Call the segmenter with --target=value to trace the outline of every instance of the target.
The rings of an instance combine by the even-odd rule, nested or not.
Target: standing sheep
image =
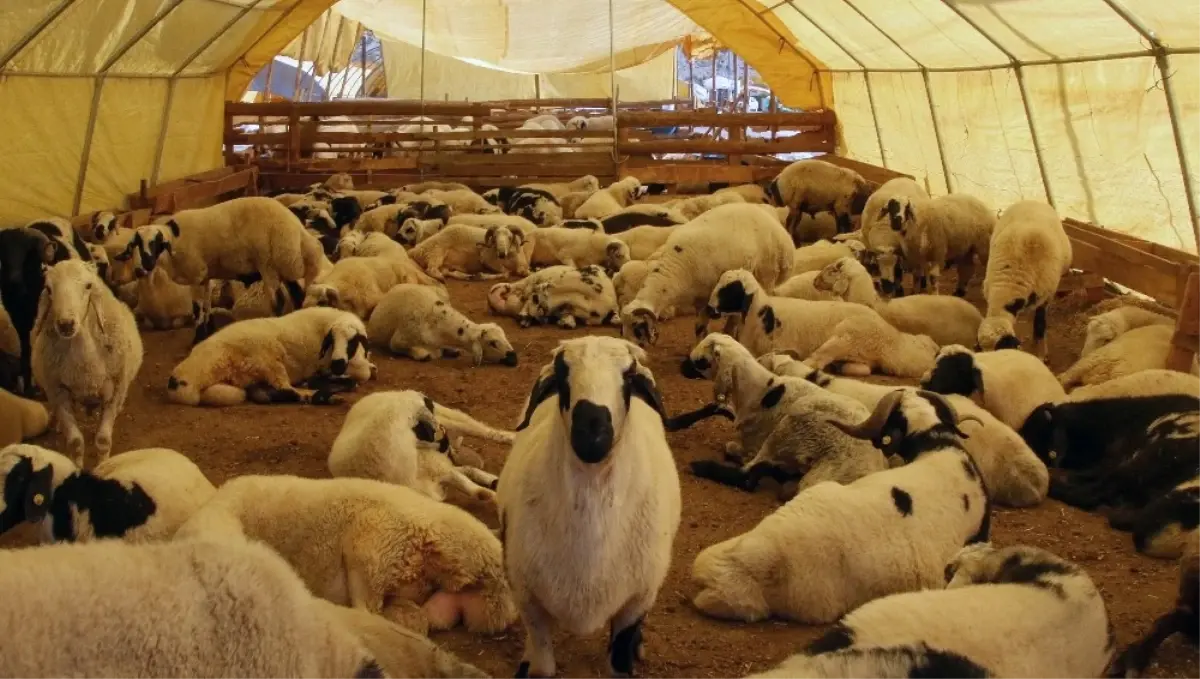
[[[810,159],[793,162],[781,171],[766,189],[767,198],[772,205],[789,208],[788,231],[793,234],[801,213],[815,216],[818,211],[831,211],[835,216],[838,234],[851,231],[851,216],[862,213],[870,192],[870,186],[863,177],[856,172],[821,160]]]
[[[879,268],[881,288],[884,294],[903,296],[903,239],[900,233],[915,222],[913,204],[929,200],[928,193],[916,182],[906,177],[897,177],[886,182],[870,195],[864,208],[861,226],[863,243],[870,254],[874,256]]]
[[[106,460],[111,450],[115,419],[124,406],[128,391],[142,363],[143,347],[134,315],[98,277],[93,267],[80,260],[65,260],[47,270],[32,341],[32,369],[35,380],[45,389],[50,406],[59,428],[67,437],[67,444],[77,466],[84,467],[84,439],[75,419],[73,407],[80,404],[90,411],[100,408],[100,420],[95,439],[99,462]]]
[[[367,325],[367,333],[372,345],[390,349],[394,353],[407,355],[416,360],[427,361],[447,353],[457,354],[459,350],[470,350],[474,366],[479,366],[486,362],[498,362],[511,367],[517,365],[518,357],[501,328],[495,323],[477,324],[450,305],[448,295],[444,290],[427,286],[411,285],[396,285],[383,297]]]
[[[615,338],[592,336],[561,342],[551,363],[543,368],[524,406],[524,415],[497,489],[506,569],[527,635],[518,676],[554,676],[553,628],[585,636],[606,625],[609,630],[609,667],[618,676],[630,676],[641,650],[643,618],[653,606],[669,568],[674,537],[680,521],[680,491],[674,460],[665,438],[663,404],[641,348]]]
[[[912,204],[915,214],[915,222],[901,231],[903,253],[912,269],[916,291],[924,292],[928,284],[931,294],[938,295],[938,283],[943,265],[955,264],[958,272],[955,296],[963,297],[974,274],[976,255],[985,265],[988,260],[990,240],[997,220],[995,212],[976,197],[966,194],[951,194]]]

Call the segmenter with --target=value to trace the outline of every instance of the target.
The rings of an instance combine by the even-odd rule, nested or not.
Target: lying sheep
[[[644,365],[647,357],[639,347],[615,338],[593,336],[563,341],[555,351],[553,361],[543,368],[523,408],[524,415],[497,489],[506,570],[527,633],[518,676],[554,676],[553,633],[556,627],[577,635],[588,635],[605,626],[610,630],[608,650],[611,671],[624,677],[632,674],[634,659],[641,656],[643,618],[654,604],[670,565],[673,540],[680,521],[680,490],[675,464],[663,430],[664,408],[652,374]]]
[[[1080,353],[1081,358],[1106,345],[1127,331],[1150,325],[1165,325],[1174,326],[1175,322],[1173,318],[1133,305],[1125,305],[1107,312],[1094,315],[1089,319],[1085,343]]]
[[[807,246],[796,248],[793,254],[792,276],[811,271],[820,271],[830,264],[843,258],[848,257],[857,258],[865,247],[861,242],[851,240],[843,242],[835,242],[823,240]]]
[[[1083,569],[1042,549],[1021,545],[1000,549],[985,543],[965,547],[945,566],[946,588],[890,595],[867,603],[843,617],[832,629],[771,671],[753,677],[951,676],[966,677],[1096,677],[1102,674],[1114,650],[1110,623],[1102,595]],[[909,668],[903,675],[891,673],[900,668]]]
[[[407,218],[396,231],[395,240],[407,248],[411,248],[433,236],[444,227],[445,223],[438,219],[423,220],[414,218]]]
[[[569,192],[559,197],[560,205],[562,209],[564,219],[572,219],[577,217],[577,210],[593,195],[598,192],[598,188],[593,189],[579,190]]]
[[[1141,676],[1149,666],[1154,653],[1162,642],[1179,632],[1185,634],[1194,646],[1200,638],[1200,613],[1197,602],[1200,598],[1200,543],[1193,533],[1179,562],[1180,568],[1178,591],[1175,608],[1155,621],[1147,635],[1121,652],[1110,666],[1107,676],[1112,677]]]
[[[1077,401],[1104,398],[1182,394],[1200,398],[1200,376],[1164,369],[1149,369],[1134,372],[1125,376],[1088,386],[1077,387],[1069,393],[1068,400]]]
[[[450,191],[432,190],[427,191],[423,194],[424,198],[443,203],[450,208],[452,215],[469,214],[485,214],[501,212],[500,208],[490,203],[481,196],[470,189],[459,189]]]
[[[772,615],[807,624],[829,623],[862,604],[882,596],[934,587],[942,582],[944,566],[962,545],[987,541],[990,527],[990,502],[978,470],[960,442],[959,420],[952,406],[933,393],[898,390],[881,401],[862,424],[845,425],[833,418],[829,421],[852,436],[871,441],[887,455],[899,455],[907,464],[865,476],[850,484],[824,483],[806,489],[747,533],[706,548],[696,558],[691,577],[701,589],[692,602],[702,613],[724,619],[758,621]]]
[[[623,308],[635,299],[652,267],[652,263],[636,259],[628,262],[613,276],[612,280],[618,304],[618,309]],[[658,318],[665,321],[675,317],[676,313],[675,307],[668,307],[661,310],[658,314]]]
[[[631,259],[629,245],[616,237],[581,229],[555,228],[539,228],[532,235],[533,249],[530,258],[530,266],[548,266],[558,264],[575,267],[596,265],[601,266],[611,272],[615,272]]]
[[[828,339],[805,359],[815,368],[841,374],[865,376],[873,372],[898,377],[918,378],[932,369],[938,349],[937,343],[927,335],[909,334],[898,330],[877,314],[847,317],[834,327]]]
[[[605,115],[586,117],[579,115],[569,119],[566,124],[567,129],[602,131],[614,129],[615,119],[613,115]]]
[[[481,670],[439,647],[417,631],[396,624],[380,616],[362,610],[333,604],[322,599],[312,598],[316,607],[351,631],[373,657],[383,675],[389,677],[463,677],[484,678],[489,676]],[[361,671],[355,676],[364,676]]]
[[[1082,357],[1057,378],[1065,389],[1098,384],[1150,369],[1164,369],[1171,351],[1174,325],[1152,324],[1127,331],[1108,343]]]
[[[296,310],[284,317],[254,319],[237,322],[198,344],[172,372],[167,387],[169,401],[185,405],[229,406],[245,402],[248,397],[257,402],[329,404],[335,400],[330,391],[302,389],[293,387],[328,369],[336,377],[356,383],[372,378],[376,370],[367,357],[366,345],[367,332],[362,320],[350,313],[325,307]]]
[[[179,530],[178,539],[194,537],[228,541],[242,535],[276,549],[291,565],[314,594],[332,602],[369,611],[406,626],[450,629],[461,619],[472,633],[496,633],[506,628],[516,617],[503,569],[500,541],[483,524],[457,507],[435,501],[410,488],[367,479],[308,479],[285,475],[263,476],[245,475],[230,480]]]
[[[815,215],[818,211],[831,211],[835,216],[838,234],[851,231],[851,216],[862,212],[870,194],[870,185],[855,171],[837,166],[822,160],[809,159],[794,162],[784,168],[768,186],[766,192],[768,200],[775,206],[788,207],[793,215],[788,224],[789,233],[796,233],[795,224],[801,214]]]
[[[713,193],[735,193],[742,197],[744,202],[753,203],[767,203],[768,199],[766,189],[758,184],[740,184],[719,189]]]
[[[83,470],[59,453],[36,445],[20,444],[0,449],[0,473],[6,493],[13,493],[13,497],[33,498],[33,502],[11,503],[5,510],[0,533],[20,522],[42,523],[42,541],[85,541],[118,537],[130,542],[167,541],[189,517],[215,493],[214,487],[191,460],[174,450],[159,448],[128,451],[104,460],[90,471]]]
[[[463,224],[456,224],[448,226],[410,250],[409,254],[413,261],[422,266],[430,276],[440,281],[449,276],[456,278],[468,278],[473,277],[487,279],[506,277],[511,273],[521,276],[529,274],[529,264],[522,249],[525,243],[524,237],[520,232],[501,227],[480,228]],[[489,270],[496,273],[484,273]]]
[[[401,225],[408,219],[436,219],[444,223],[452,217],[451,208],[440,201],[422,198],[418,200],[381,205],[363,213],[354,226],[355,230],[367,232],[382,232],[394,238]]]
[[[589,197],[576,207],[570,216],[574,218],[594,218],[602,220],[634,202],[641,195],[643,188],[639,180],[634,177],[626,177],[601,190],[592,193]],[[564,205],[563,216],[567,217],[566,205]]]
[[[596,177],[592,175],[585,175],[571,182],[551,183],[535,183],[523,184],[520,188],[530,188],[542,190],[551,194],[561,202],[566,195],[572,193],[585,193],[589,194],[599,190],[599,183]]]
[[[502,210],[505,214],[522,217],[537,225],[549,226],[562,222],[562,210],[557,197],[547,190],[528,187],[501,187],[484,193],[484,199]]]
[[[167,266],[159,266],[149,273],[138,278],[136,283],[137,295],[137,304],[134,310],[136,321],[145,329],[167,330],[180,328],[194,322],[198,304],[194,299],[195,293],[204,288],[194,286],[182,285],[173,281]]]
[[[540,231],[539,226],[523,216],[498,214],[476,215],[471,215],[457,215],[451,218],[448,223],[457,224],[466,224],[486,229],[495,226],[505,227],[514,232],[520,231],[528,242],[530,235]]]
[[[664,226],[686,223],[689,219],[679,211],[665,204],[657,203],[637,203],[625,207],[603,220],[606,232],[613,233],[619,233],[634,227],[643,225]]]
[[[634,260],[642,260],[649,259],[653,253],[660,249],[674,232],[677,226],[638,226],[613,236],[627,245],[629,250],[629,259]]]
[[[903,253],[913,272],[915,290],[924,292],[927,284],[932,294],[938,294],[938,283],[943,265],[954,264],[957,270],[956,296],[963,297],[974,274],[976,256],[986,266],[992,233],[997,221],[995,212],[976,197],[966,194],[951,194],[924,201],[915,201],[912,205],[915,212],[915,221],[901,231]]]
[[[401,284],[394,287],[383,297],[367,325],[367,335],[373,345],[387,348],[394,353],[408,356],[418,361],[428,361],[447,352],[457,355],[459,350],[470,350],[474,366],[480,366],[485,362],[498,362],[511,367],[517,365],[518,357],[501,328],[495,323],[477,324],[450,305],[448,294],[443,290],[427,286]]]
[[[102,463],[110,455],[115,419],[123,408],[130,387],[142,363],[143,346],[132,311],[118,300],[96,273],[94,267],[80,260],[64,260],[47,269],[39,306],[38,319],[32,334],[32,376],[44,390],[59,430],[66,434],[68,447],[77,466],[84,466],[84,439],[75,419],[74,406],[83,406],[87,411],[100,410],[100,419],[95,438],[98,460]]]
[[[471,188],[463,183],[439,181],[425,181],[401,186],[398,192],[416,194],[423,194],[429,191],[446,191],[469,190]]]
[[[4,389],[0,389],[0,446],[7,446],[41,435],[47,431],[49,426],[49,414],[45,407],[39,402],[17,396]]]
[[[1135,548],[1138,552],[1156,558],[1177,559],[1185,552],[1188,542],[1196,540],[1197,532],[1195,517],[1200,516],[1200,479],[1193,478],[1181,483],[1162,495],[1151,499],[1143,507],[1130,511],[1113,511],[1109,513],[1109,525],[1115,529],[1131,532]]]
[[[399,284],[436,285],[436,282],[419,269],[399,244],[393,242],[391,251],[377,256],[344,258],[335,263],[329,272],[317,278],[307,289],[303,307],[326,306],[348,311],[363,319],[370,318],[375,308],[389,291]]]
[[[489,307],[493,313],[517,318],[521,326],[552,323],[565,328],[573,328],[579,325],[599,325],[612,322],[617,316],[619,307],[615,284],[600,266],[592,266],[576,268],[558,265],[544,268],[533,273],[516,283],[500,283],[491,287],[488,297]]]
[[[478,469],[466,468],[457,460],[445,427],[500,443],[511,443],[513,435],[484,425],[464,413],[435,404],[430,398],[417,391],[376,392],[358,401],[349,411],[329,455],[328,466],[332,476],[366,478],[407,486],[437,501],[445,501],[447,491],[453,489],[466,498],[492,502],[495,478]],[[475,480],[490,477],[491,485],[481,485]]]
[[[678,199],[667,204],[672,209],[676,211],[689,221],[696,218],[712,209],[723,205],[745,203],[741,195],[737,193],[718,193],[709,195],[704,195]]]
[[[623,336],[634,338],[640,344],[655,344],[658,334],[656,323],[663,318],[661,314],[671,309],[682,310],[691,304],[698,316],[695,328],[697,341],[707,332],[707,322],[704,312],[714,285],[727,270],[742,268],[747,269],[768,293],[788,276],[792,265],[792,247],[790,237],[776,219],[752,205],[743,203],[718,207],[676,229],[668,239],[633,301],[622,307]],[[729,238],[734,229],[737,238]]]
[[[941,394],[959,394],[973,399],[982,407],[1014,430],[1019,430],[1033,411],[1043,404],[1051,404],[1066,400],[1066,394],[1059,383],[1041,361],[1032,355],[1013,349],[984,352],[973,352],[960,344],[941,347],[937,355],[934,367],[921,381],[922,388]]]
[[[1040,201],[1019,201],[1003,211],[994,229],[983,287],[988,312],[978,332],[978,344],[983,350],[1015,348],[1021,345],[1015,334],[1014,324],[1016,315],[1024,309],[1034,308],[1033,336],[1037,355],[1046,358],[1046,308],[1057,292],[1061,278],[1069,270],[1073,257],[1071,243],[1054,208]]]

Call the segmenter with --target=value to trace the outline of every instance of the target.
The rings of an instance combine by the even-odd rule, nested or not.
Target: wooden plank
[[[733,166],[721,164],[698,164],[694,165],[675,164],[653,167],[623,167],[620,175],[625,176],[634,176],[644,183],[660,183],[673,184],[699,182],[713,182],[750,183],[756,181],[754,168],[747,166]]]
[[[639,127],[654,127],[675,125],[726,126],[750,126],[790,128],[799,127],[832,127],[836,122],[835,113],[825,110],[808,112],[786,113],[719,113],[711,110],[678,112],[673,111],[647,112],[621,111],[617,115],[618,126]]]
[[[1176,328],[1172,338],[1172,347],[1167,360],[1167,368],[1190,373],[1192,363],[1200,347],[1200,274],[1194,269],[1189,273],[1184,294],[1179,309]]]
[[[450,102],[429,102],[371,99],[358,99],[327,102],[310,102],[306,103],[278,102],[252,103],[226,102],[226,112],[233,116],[286,115],[293,112],[300,116],[369,115],[396,115],[417,116],[421,114],[459,116],[488,114],[488,107],[478,104]]]
[[[527,165],[477,165],[465,166],[449,163],[427,166],[427,172],[436,175],[473,175],[481,177],[505,176],[526,177],[564,177],[572,179],[589,174],[613,173],[614,165],[611,161],[604,163],[577,164],[558,163],[542,163]]]
[[[1166,270],[1147,264],[1145,258],[1157,259],[1152,256],[1114,241],[1099,238],[1091,234],[1072,233],[1072,227],[1065,225],[1068,235],[1072,239],[1073,267],[1096,273],[1110,280],[1152,297],[1168,306],[1174,306],[1179,302],[1173,264],[1169,264]]]
[[[1183,264],[1192,265],[1200,264],[1200,259],[1197,255],[1174,248],[1156,243],[1152,243],[1133,235],[1121,233],[1117,231],[1066,217],[1064,223],[1076,228],[1094,233],[1101,236],[1122,242],[1132,247],[1164,259]]]
[[[632,141],[618,144],[617,148],[620,153],[638,155],[664,153],[769,154],[782,153],[831,151],[833,147],[832,137],[821,134],[801,134],[795,136],[779,138],[773,142],[766,140],[759,140],[738,142],[728,141],[661,140],[638,142]]]
[[[505,154],[481,154],[475,155],[453,154],[439,154],[431,153],[423,155],[421,159],[421,164],[455,163],[463,166],[480,165],[500,165],[505,164],[520,165],[542,163],[546,162],[548,154],[512,152]],[[560,160],[572,164],[607,162],[612,165],[611,154],[607,152],[579,152],[563,156],[559,154],[554,157],[556,163]]]
[[[915,179],[912,175],[902,173],[883,167],[847,158],[833,154],[826,154],[819,159],[855,171],[867,180],[876,184],[882,184],[891,179],[901,177]]]

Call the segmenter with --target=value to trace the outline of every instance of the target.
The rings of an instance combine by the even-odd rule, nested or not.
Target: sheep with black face
[[[523,410],[524,415],[497,489],[506,569],[526,632],[525,649],[517,676],[554,676],[555,666],[552,635],[556,627],[577,635],[589,635],[607,624],[610,634],[609,655],[612,672],[629,677],[641,644],[643,618],[654,603],[667,572],[680,516],[680,490],[675,464],[663,430],[663,406],[643,351],[628,342],[611,337],[591,336],[561,342],[551,362],[542,369]]]

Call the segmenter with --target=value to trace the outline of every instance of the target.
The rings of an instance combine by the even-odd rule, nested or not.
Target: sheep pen
[[[189,456],[215,485],[246,474],[289,474],[326,479],[328,454],[351,405],[369,393],[407,388],[418,389],[440,404],[459,409],[492,426],[509,430],[518,421],[523,399],[559,340],[591,334],[617,335],[619,328],[602,326],[566,330],[551,326],[520,327],[515,319],[489,315],[487,298],[490,282],[447,281],[456,308],[475,320],[499,323],[522,358],[518,367],[470,367],[470,357],[424,363],[392,359],[382,352],[372,353],[379,377],[346,395],[344,404],[318,409],[289,405],[240,405],[219,409],[182,407],[166,403],[164,386],[172,368],[188,355],[193,334],[188,328],[144,334],[146,354],[115,432],[113,453],[166,445]],[[680,474],[683,514],[668,575],[645,625],[646,662],[638,666],[641,676],[741,676],[773,667],[828,630],[829,626],[803,626],[772,620],[751,624],[733,624],[706,618],[691,607],[690,566],[701,549],[749,530],[779,505],[772,492],[748,494],[694,477],[688,470],[689,463],[720,455],[715,442],[729,438],[730,423],[714,418],[685,431],[667,434]],[[993,508],[992,541],[998,545],[1028,544],[1046,549],[1085,568],[1103,594],[1121,647],[1140,638],[1176,595],[1178,564],[1135,554],[1126,535],[1109,528],[1105,519],[1048,500],[1038,507],[1022,509]],[[678,364],[694,342],[691,318],[659,323],[659,343],[649,350],[649,363],[670,415],[698,408],[710,400],[711,384],[682,378]],[[460,630],[432,633],[432,641],[494,676],[511,676],[521,659],[523,637],[517,627],[499,636],[479,636]],[[1090,312],[1081,296],[1071,296],[1050,305],[1049,366],[1057,374],[1071,365],[1082,346]],[[605,662],[603,631],[594,638],[559,638],[556,652],[560,676],[592,676]],[[1200,670],[1194,649],[1177,637],[1164,642],[1146,676],[1196,676]],[[478,446],[487,472],[499,473],[508,446],[487,442]],[[33,527],[21,526],[0,538],[0,548],[34,544]],[[49,433],[32,441],[62,451],[62,439]],[[968,290],[967,299],[982,309],[978,279]],[[954,289],[955,276],[951,272],[941,281],[943,295]],[[872,382],[913,385],[916,381],[871,377]],[[1020,319],[1018,333],[1028,337],[1030,319]],[[495,528],[495,518],[484,513],[479,517]]]

